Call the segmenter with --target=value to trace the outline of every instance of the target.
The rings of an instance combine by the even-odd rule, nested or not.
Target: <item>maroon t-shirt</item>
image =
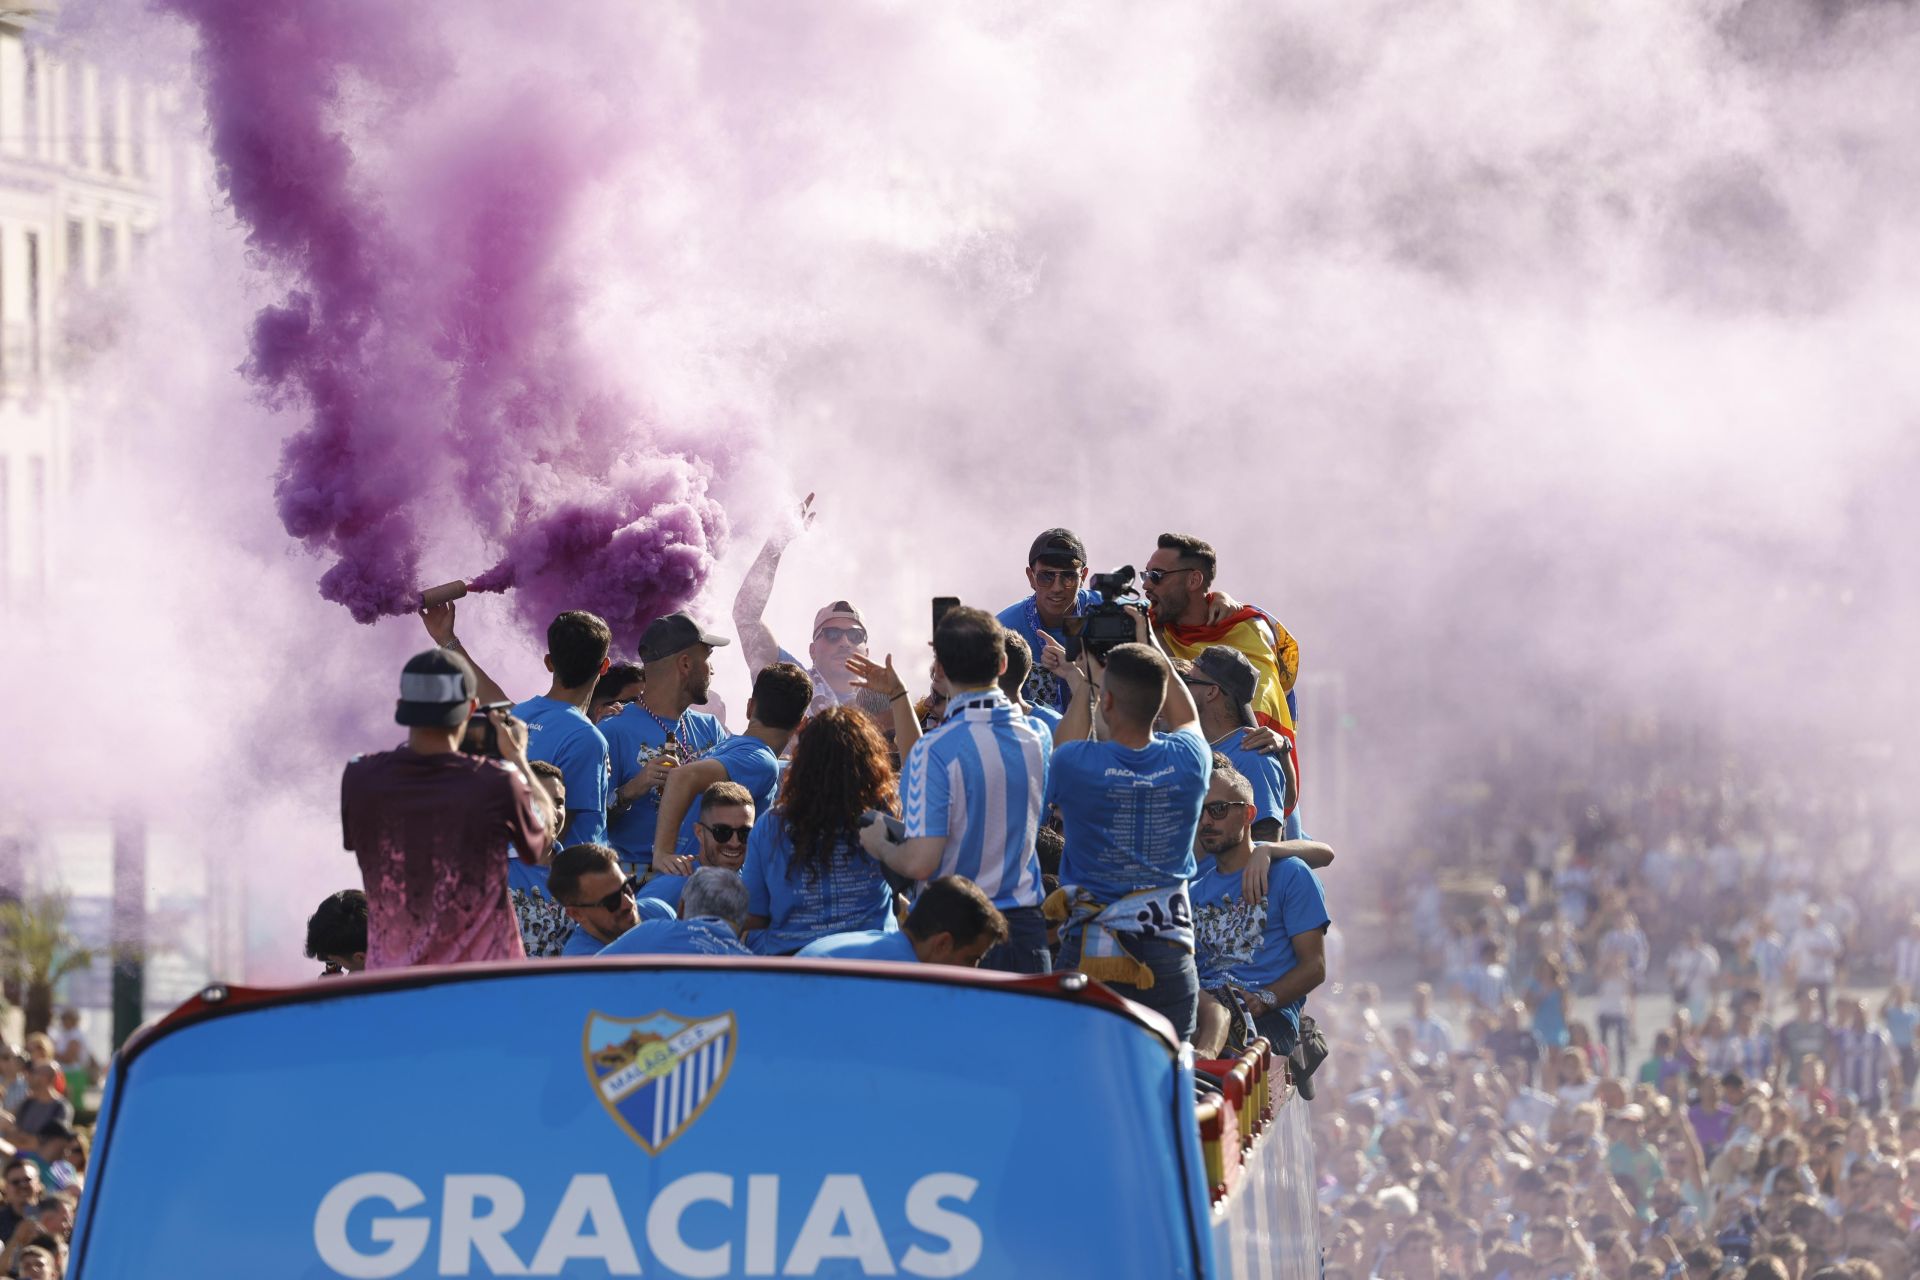
[[[495,760],[460,753],[420,754],[405,747],[351,760],[342,777],[343,844],[358,856],[369,906],[368,969],[525,958],[508,891],[508,843],[526,850],[545,850],[549,836],[518,771]]]

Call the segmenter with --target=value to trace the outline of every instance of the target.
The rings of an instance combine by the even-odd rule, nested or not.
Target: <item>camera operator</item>
[[[437,648],[415,656],[403,668],[395,720],[408,728],[408,742],[396,750],[354,758],[344,769],[342,781],[343,844],[358,857],[369,904],[368,968],[524,958],[524,952],[507,891],[509,843],[537,862],[548,854],[553,836],[537,810],[527,780],[533,776],[524,747],[524,726],[503,708],[488,714],[501,759],[463,753],[459,748],[477,704],[473,671],[461,654]]]
[[[1048,917],[1061,920],[1059,968],[1076,968],[1167,1017],[1182,1040],[1193,1038],[1199,990],[1187,882],[1195,873],[1194,845],[1211,771],[1212,751],[1202,735],[1193,699],[1156,643],[1142,611],[1133,610],[1137,642],[1115,646],[1103,662],[1089,654],[1084,668],[1050,649],[1047,656],[1071,690],[1068,709],[1057,731],[1045,800],[1060,810],[1066,832],[1059,893],[1048,901]],[[1165,721],[1167,733],[1154,732],[1155,721]]]
[[[1167,533],[1159,537],[1157,547],[1142,573],[1145,593],[1151,603],[1155,627],[1171,657],[1195,660],[1207,646],[1226,645],[1247,656],[1259,677],[1252,705],[1258,720],[1294,743],[1295,733],[1292,693],[1298,672],[1299,652],[1294,638],[1278,621],[1256,607],[1236,604],[1221,597],[1211,597],[1218,560],[1211,545],[1190,535]]]
[[[1055,527],[1038,535],[1030,546],[1026,575],[1033,594],[999,612],[997,622],[1022,637],[1035,659],[1045,651],[1047,638],[1064,647],[1068,644],[1067,623],[1101,600],[1099,595],[1086,587],[1088,560],[1084,544],[1071,530]],[[1027,675],[1021,694],[1026,703],[1058,712],[1066,709],[1067,691],[1051,672],[1036,663]]]
[[[1009,942],[986,955],[985,967],[1017,973],[1045,973],[1051,969],[1035,840],[1045,814],[1042,801],[1051,747],[1032,720],[1015,709],[997,683],[1007,668],[1006,630],[986,612],[960,605],[946,612],[934,636],[935,664],[951,690],[946,720],[912,746],[902,768],[905,840],[897,845],[887,839],[885,824],[872,824],[862,831],[862,846],[896,873],[918,882],[957,874],[966,877],[987,894],[1010,928]]]

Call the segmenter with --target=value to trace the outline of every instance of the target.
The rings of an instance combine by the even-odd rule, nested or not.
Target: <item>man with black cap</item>
[[[661,793],[672,769],[708,755],[729,736],[716,716],[691,709],[709,701],[713,651],[730,643],[725,638],[706,632],[686,613],[673,613],[651,623],[644,633],[639,647],[645,675],[643,696],[599,725],[610,749],[613,785],[609,840],[629,872],[649,866]]]
[[[1067,642],[1066,623],[1100,600],[1099,595],[1085,587],[1089,563],[1084,545],[1072,531],[1057,527],[1040,533],[1030,546],[1026,575],[1033,594],[1001,611],[996,617],[1003,627],[1024,637],[1034,663],[1021,691],[1023,700],[1031,705],[1064,712],[1069,692],[1041,662],[1048,636],[1065,648]]]
[[[697,799],[716,783],[730,781],[741,784],[752,797],[755,813],[763,815],[772,810],[780,775],[779,758],[807,712],[815,694],[807,674],[793,663],[775,663],[758,672],[747,707],[748,727],[743,734],[727,739],[704,758],[671,769],[659,805],[652,848],[652,864],[655,872],[690,877],[700,846],[695,825],[702,819]]]
[[[1281,738],[1279,752],[1265,752],[1245,745],[1249,734],[1260,728],[1253,708],[1259,677],[1251,661],[1241,652],[1224,644],[1205,647],[1191,662],[1177,659],[1173,665],[1192,694],[1200,717],[1201,731],[1215,750],[1223,754],[1252,787],[1255,815],[1251,835],[1256,842],[1300,838],[1298,823],[1290,818],[1296,792],[1291,771],[1291,755]],[[1260,738],[1271,741],[1275,736],[1269,731]]]
[[[763,619],[784,550],[799,533],[810,527],[814,518],[813,495],[809,494],[796,519],[772,533],[742,581],[732,612],[749,671],[756,675],[773,663],[788,663],[803,667],[814,689],[814,709],[860,701],[862,690],[847,666],[847,659],[854,654],[868,656],[868,634],[861,612],[847,600],[834,600],[815,612],[806,663],[783,648]],[[885,707],[875,707],[876,717],[884,727],[888,716]]]
[[[359,859],[369,907],[367,968],[524,958],[524,951],[507,889],[509,844],[536,863],[546,858],[553,840],[529,790],[524,724],[502,710],[489,713],[499,758],[461,752],[468,719],[477,707],[474,672],[460,654],[437,648],[412,657],[403,669],[395,720],[409,730],[407,744],[395,750],[356,758],[345,767],[342,784],[343,842]]]

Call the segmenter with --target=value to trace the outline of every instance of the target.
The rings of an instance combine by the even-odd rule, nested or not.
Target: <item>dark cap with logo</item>
[[[1071,531],[1064,528],[1053,528],[1042,533],[1032,542],[1027,563],[1043,562],[1060,567],[1070,567],[1074,561],[1082,565],[1088,564],[1086,549],[1080,539]]]
[[[1238,723],[1250,727],[1257,723],[1253,708],[1253,702],[1258,685],[1258,674],[1246,655],[1231,646],[1213,645],[1202,650],[1192,664],[1197,674],[1219,686],[1228,702],[1235,708]]]
[[[641,638],[640,655],[643,662],[655,662],[676,654],[698,643],[717,648],[730,644],[727,639],[707,633],[685,612],[676,612],[655,620],[646,629]]]
[[[471,664],[459,653],[443,648],[435,648],[416,655],[404,665],[400,680],[400,696],[396,709],[396,722],[403,726],[453,728],[466,718],[470,701],[476,695],[477,683]]]

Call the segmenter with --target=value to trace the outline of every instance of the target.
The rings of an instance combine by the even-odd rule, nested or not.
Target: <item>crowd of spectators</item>
[[[802,955],[983,966],[1021,974],[1071,967],[1106,981],[1213,1050],[1260,1032],[1292,1051],[1306,996],[1326,972],[1321,940],[1330,919],[1317,875],[1332,851],[1302,836],[1293,721],[1298,648],[1276,619],[1216,589],[1214,548],[1191,535],[1160,535],[1132,596],[1130,583],[1096,583],[1082,540],[1058,527],[1035,538],[1025,562],[1026,597],[998,613],[937,601],[925,683],[872,646],[861,609],[845,598],[818,606],[804,656],[783,648],[764,618],[790,532],[770,540],[746,577],[732,614],[752,686],[740,725],[712,713],[713,662],[735,642],[682,612],[653,620],[626,661],[605,621],[585,611],[561,613],[546,632],[547,690],[512,699],[458,639],[454,603],[421,610],[433,647],[405,663],[395,715],[407,741],[351,760],[342,780],[342,835],[360,863],[363,885],[328,897],[310,921],[307,951],[330,974],[396,966],[643,953]]]
[[[1564,771],[1518,767],[1487,782],[1480,801],[1435,819],[1445,856],[1425,855],[1382,878],[1389,932],[1416,942],[1411,1009],[1383,1012],[1377,987],[1351,983],[1319,1010],[1335,1048],[1322,1096],[1340,1099],[1313,1112],[1329,1280],[1478,1276],[1501,1280],[1711,1280],[1900,1280],[1920,1274],[1920,1110],[1915,1104],[1920,914],[1896,829],[1842,794],[1741,780],[1734,751],[1664,750],[1658,744],[1614,767],[1606,785],[1567,789]]]
[[[63,1273],[88,1159],[88,1135],[78,1122],[78,1103],[85,1100],[96,1066],[79,1030],[77,1014],[68,1010],[62,1016],[57,1040],[43,1031],[27,1035],[20,1050],[0,1043],[0,1225],[0,1274],[25,1280],[51,1280]]]

